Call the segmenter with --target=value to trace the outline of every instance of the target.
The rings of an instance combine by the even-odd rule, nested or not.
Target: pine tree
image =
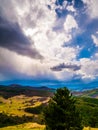
[[[63,88],[56,89],[58,90],[56,92],[49,102],[48,106],[45,108],[44,113],[44,118],[46,126],[46,130],[82,130],[81,121],[81,119],[78,112],[77,111],[75,105],[75,100],[69,90],[65,87]]]

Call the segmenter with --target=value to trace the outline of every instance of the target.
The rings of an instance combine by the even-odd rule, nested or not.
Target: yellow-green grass
[[[42,97],[35,96],[31,97],[27,97],[23,95],[19,95],[21,96],[16,96],[6,99],[5,99],[2,97],[0,97],[0,112],[4,112],[8,114],[9,116],[10,114],[15,115],[21,116],[24,115],[31,116],[32,114],[25,112],[24,109],[28,107],[35,107],[41,104],[42,102],[43,101],[40,101],[37,99]],[[13,126],[11,126],[0,128],[0,130],[44,130],[45,125],[44,127],[44,125],[40,125],[36,123],[26,123],[22,124]],[[83,127],[85,128],[82,130],[98,130],[98,128]],[[34,104],[30,103],[31,100],[35,101],[34,102]],[[46,102],[50,99],[46,98],[48,99],[44,101],[43,102]]]
[[[40,97],[35,96],[31,97],[27,97],[23,95],[19,95],[21,96],[10,97],[12,98],[5,99],[2,97],[0,97],[0,113],[4,112],[8,114],[9,116],[10,114],[13,115],[23,116],[24,115],[31,116],[32,114],[25,112],[24,109],[28,107],[35,107],[39,105],[41,105],[42,102],[37,100],[38,98],[42,98]],[[31,100],[34,101],[34,104],[30,103]]]
[[[40,124],[29,122],[31,123],[25,123],[20,125],[12,126],[11,126],[0,128],[0,130],[44,130],[45,129],[45,125],[38,125]],[[82,130],[98,130],[98,128],[84,127],[84,129]]]
[[[98,130],[98,128],[94,128],[88,127],[84,127],[84,129],[82,130]]]
[[[8,114],[17,115],[21,116],[25,114],[27,115],[28,114],[24,112],[23,108],[24,108],[26,104],[24,104],[24,101],[26,101],[25,97],[22,96],[22,98],[20,97],[15,97],[7,99],[3,99],[3,103],[1,104],[0,105],[0,112],[4,112]]]
[[[24,124],[13,126],[11,126],[0,128],[0,130],[44,130],[45,126],[44,125],[40,125],[36,123],[24,123]]]

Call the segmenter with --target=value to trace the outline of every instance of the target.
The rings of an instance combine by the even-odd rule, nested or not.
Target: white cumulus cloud
[[[84,3],[87,4],[87,11],[88,15],[92,18],[98,18],[98,10],[97,12],[98,8],[98,0],[83,0]]]
[[[98,70],[98,60],[96,59],[97,60],[93,59],[84,58],[80,59],[81,68],[78,72],[79,75],[81,75],[81,78],[85,81],[91,82],[89,81],[96,79],[98,76],[98,72],[97,74]]]
[[[97,37],[94,35],[91,36],[96,47],[97,45],[98,47],[98,37]]]
[[[67,33],[69,33],[73,30],[71,29],[77,29],[78,27],[78,25],[76,21],[72,15],[67,15],[64,25],[64,28]]]

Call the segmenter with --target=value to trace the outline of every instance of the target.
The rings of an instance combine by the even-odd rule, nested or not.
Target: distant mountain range
[[[19,95],[24,95],[30,97],[34,96],[38,96],[47,97],[52,96],[55,90],[56,89],[52,89],[44,86],[38,87],[24,86],[16,84],[11,84],[13,85],[4,86],[6,85],[0,85],[0,96],[5,97],[3,98],[8,98]]]
[[[77,91],[82,91],[87,90],[94,89],[98,88],[98,81],[97,80],[95,81],[85,81],[78,79],[73,79],[75,80],[65,81],[56,81],[52,80],[54,81],[44,80],[46,81],[38,80],[39,81],[33,80],[34,81],[30,80],[31,81],[25,80],[21,80],[17,81],[19,80],[9,81],[0,81],[0,84],[3,85],[9,85],[14,83],[14,85],[17,84],[15,85],[20,84],[22,86],[37,86],[35,87],[44,86],[48,86],[50,88],[55,88],[56,89],[57,88],[66,86],[67,87],[71,90],[74,91],[72,90]]]
[[[0,95],[4,97],[5,98],[7,98],[19,95],[25,95],[30,97],[33,96],[41,96],[45,97],[52,96],[56,90],[56,89],[45,87],[47,86],[36,87],[32,86],[34,87],[28,86],[24,86],[16,84],[11,84],[13,85],[4,86],[6,85],[0,85]],[[98,98],[98,89],[90,89],[92,90],[78,91],[71,91],[74,96],[84,97],[97,98]]]

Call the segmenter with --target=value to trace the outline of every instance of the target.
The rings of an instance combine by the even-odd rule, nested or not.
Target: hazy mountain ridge
[[[19,95],[24,95],[28,97],[36,96],[47,97],[52,96],[55,90],[56,89],[52,89],[45,86],[37,87],[25,86],[14,84],[8,86],[2,85],[0,85],[0,95],[5,98],[8,98]]]
[[[73,95],[81,97],[85,97],[94,98],[98,98],[98,89],[90,89],[92,90],[81,91],[77,92],[77,91],[72,92],[73,94]]]
[[[0,85],[0,95],[4,97],[5,98],[14,97],[12,96],[22,95],[20,94],[25,95],[30,97],[33,96],[37,96],[48,97],[52,96],[56,89],[51,88],[44,86],[37,87],[31,86],[24,86],[16,84],[12,84],[7,86],[3,85]],[[87,97],[94,98],[98,98],[98,89],[90,89],[92,90],[77,91],[71,91],[73,95],[81,97]]]

